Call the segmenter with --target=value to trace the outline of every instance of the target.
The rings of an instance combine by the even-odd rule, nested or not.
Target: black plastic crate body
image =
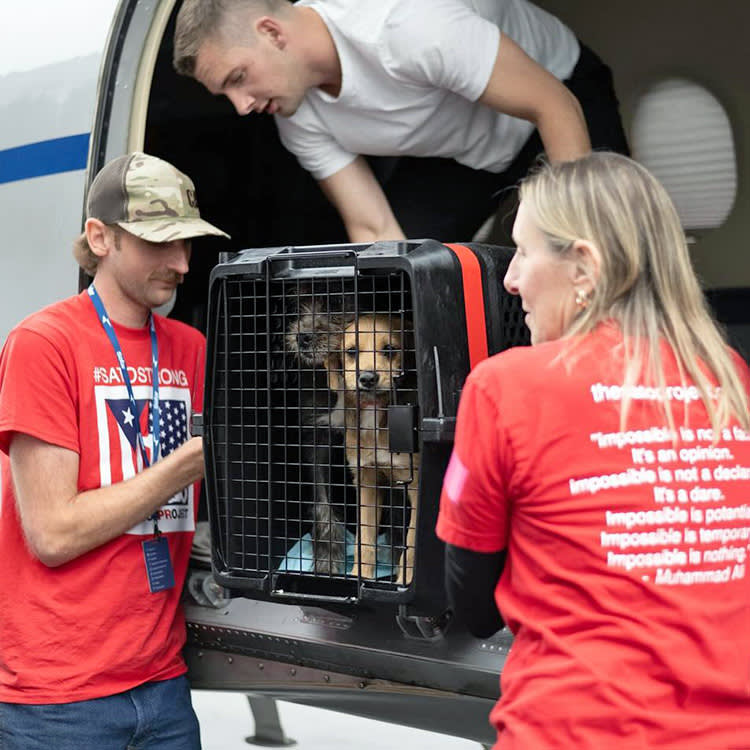
[[[213,566],[217,580],[250,596],[341,601],[409,602],[428,612],[442,605],[442,548],[434,533],[440,487],[452,444],[452,432],[460,389],[470,368],[461,269],[455,253],[438,243],[427,241],[332,248],[282,248],[246,251],[214,269],[210,282],[209,339],[204,426],[207,460],[207,494],[213,539]],[[375,575],[324,564],[331,550],[323,544],[323,565],[317,545],[300,544],[314,538],[321,491],[338,521],[354,540],[360,563],[363,556],[363,494],[366,490],[364,466],[355,467],[364,444],[380,446],[383,438],[395,444],[396,463],[380,450],[385,471],[377,481],[381,505],[377,551],[387,558]],[[499,287],[511,251],[487,246],[470,246],[481,264],[489,354],[523,341],[522,319],[517,305]],[[357,380],[372,372],[389,375],[382,356],[384,341],[398,351],[391,354],[397,366],[388,398],[365,408],[343,395],[342,377]],[[341,339],[345,330],[355,344],[375,333],[373,351],[354,357]],[[408,520],[415,493],[418,497],[415,554],[407,555]],[[390,419],[390,431],[373,427]],[[515,331],[503,321],[514,316]]]

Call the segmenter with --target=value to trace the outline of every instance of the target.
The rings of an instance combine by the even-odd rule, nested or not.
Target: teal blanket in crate
[[[312,572],[314,559],[311,533],[307,533],[290,549],[278,568],[278,572]],[[387,535],[379,534],[377,541],[377,559],[376,578],[389,578],[397,574],[397,566],[393,561],[393,554],[394,550],[391,546]],[[354,552],[357,540],[354,535],[347,529],[345,538],[346,550],[346,568],[347,574],[351,569],[354,562]]]

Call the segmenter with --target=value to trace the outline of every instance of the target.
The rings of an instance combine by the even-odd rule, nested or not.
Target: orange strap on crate
[[[485,312],[483,288],[480,263],[472,250],[464,245],[454,244],[445,245],[454,252],[460,262],[462,273],[470,366],[472,370],[479,362],[488,357],[488,349]]]

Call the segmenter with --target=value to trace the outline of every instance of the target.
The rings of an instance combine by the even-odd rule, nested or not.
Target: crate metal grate
[[[357,274],[287,279],[225,277],[215,331],[212,447],[214,459],[220,554],[230,575],[260,579],[270,574],[303,591],[299,578],[360,583],[363,579],[390,589],[397,583],[408,584],[413,575],[418,477],[418,456],[409,445],[418,404],[415,341],[408,276],[401,271],[369,276]],[[389,447],[394,437],[410,450],[394,454]],[[394,428],[408,434],[393,436]]]

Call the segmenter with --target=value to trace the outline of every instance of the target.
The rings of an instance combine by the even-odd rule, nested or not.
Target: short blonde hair
[[[199,51],[205,40],[228,32],[233,40],[252,38],[237,27],[235,13],[247,11],[257,15],[283,13],[290,5],[289,0],[184,0],[177,16],[174,39],[173,66],[178,73],[190,77],[194,76],[196,60]]]
[[[666,190],[643,166],[620,154],[596,151],[576,161],[541,165],[522,182],[519,197],[532,205],[539,229],[543,232],[553,250],[563,253],[578,239],[593,243],[601,254],[601,270],[588,305],[575,319],[565,336],[587,333],[607,318],[618,323],[625,338],[625,385],[631,385],[641,376],[653,377],[657,385],[664,386],[664,373],[659,346],[660,340],[669,343],[681,370],[698,388],[716,433],[734,415],[745,428],[749,425],[747,395],[724,337],[710,312],[694,271],[677,212]],[[718,398],[713,397],[709,376],[713,376],[721,389]],[[672,427],[672,412],[665,407],[665,414]],[[629,404],[623,403],[623,421]]]
[[[93,277],[96,272],[98,264],[98,258],[91,250],[85,232],[83,232],[74,240],[72,251],[74,257],[79,266],[88,274]]]

